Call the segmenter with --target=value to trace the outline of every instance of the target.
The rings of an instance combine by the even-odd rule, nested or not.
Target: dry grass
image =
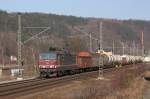
[[[136,68],[138,69],[125,70],[122,72],[117,73],[116,77],[107,82],[105,80],[103,85],[102,82],[90,82],[90,84],[84,86],[86,86],[86,87],[78,92],[74,93],[73,97],[75,98],[73,99],[142,99],[142,96],[145,82],[142,77],[145,70],[144,68]]]
[[[78,81],[72,82],[69,84],[65,86],[54,88],[42,93],[37,93],[37,94],[22,98],[18,98],[21,99],[143,99],[142,97],[145,84],[145,81],[143,80],[144,72],[147,70],[143,67],[136,67],[138,68],[133,67],[128,69],[120,70],[113,72],[113,71],[108,73],[104,75],[106,79],[104,80],[99,80],[93,79]]]
[[[38,75],[38,72],[36,71],[34,66],[32,65],[28,66],[24,66],[23,76],[26,77],[32,77]]]
[[[1,77],[0,78],[0,82],[5,81],[15,80],[16,78],[12,76],[3,76]]]

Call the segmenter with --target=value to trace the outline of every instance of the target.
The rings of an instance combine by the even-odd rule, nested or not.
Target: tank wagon
[[[102,67],[107,68],[108,68],[117,66],[122,65],[122,66],[130,64],[143,62],[143,57],[139,56],[121,55],[114,55],[106,53],[95,53],[93,54],[85,51],[79,52],[76,54],[72,54],[67,52],[57,51],[50,51],[52,52],[44,53],[39,54],[39,62],[38,60],[40,75],[41,77],[56,76],[62,76],[62,75],[78,73],[88,71],[96,70],[99,68],[99,64],[100,60],[98,59],[101,59],[103,63],[104,66]]]
[[[111,55],[105,54],[101,54],[100,57],[102,58],[103,64],[105,67],[113,67],[117,65],[120,65],[121,63],[122,57],[119,55]]]
[[[150,61],[150,56],[147,56],[143,59],[145,63],[149,63]]]

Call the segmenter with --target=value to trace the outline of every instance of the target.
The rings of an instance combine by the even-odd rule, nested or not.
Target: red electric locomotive
[[[90,53],[88,52],[80,52],[77,54],[76,55],[68,53],[69,52],[57,51],[52,51],[48,53],[43,53],[39,54],[39,64],[40,76],[44,77],[51,76],[61,76],[65,74],[72,74],[77,72],[81,72],[91,69],[93,67],[92,62],[92,57]]]
[[[55,75],[60,76],[66,73],[67,71],[67,73],[71,71],[69,70],[75,69],[77,68],[76,63],[76,56],[72,54],[64,52],[56,51],[52,51],[48,53],[43,53],[39,54],[39,62],[40,76],[45,76],[43,77]]]

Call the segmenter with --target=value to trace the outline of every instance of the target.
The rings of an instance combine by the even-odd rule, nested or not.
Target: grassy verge
[[[143,78],[143,74],[145,71],[145,69],[143,68],[136,68],[138,69],[124,70],[123,72],[119,72],[114,75],[116,76],[108,81],[97,81],[95,82],[93,81],[85,85],[85,88],[83,88],[79,91],[73,94],[73,98],[76,99],[142,99],[143,90],[144,88],[145,82]],[[104,82],[103,84],[101,83]]]

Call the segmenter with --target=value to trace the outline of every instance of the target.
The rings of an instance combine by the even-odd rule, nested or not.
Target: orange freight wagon
[[[90,53],[88,52],[79,52],[77,55],[77,61],[76,61],[79,67],[82,68],[86,68],[91,67],[92,63],[92,57]]]

